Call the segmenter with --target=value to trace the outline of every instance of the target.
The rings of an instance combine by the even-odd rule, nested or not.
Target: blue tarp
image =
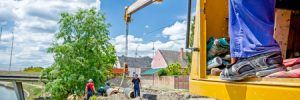
[[[158,72],[160,69],[160,68],[156,69],[150,69],[143,72],[142,75],[153,75],[153,74]]]

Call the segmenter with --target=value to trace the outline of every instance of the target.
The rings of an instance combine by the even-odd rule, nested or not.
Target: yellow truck
[[[195,25],[193,47],[191,47],[192,53],[192,60],[190,77],[189,82],[189,88],[190,94],[205,96],[222,100],[300,100],[300,78],[249,78],[243,81],[225,81],[220,79],[219,76],[211,76],[206,74],[207,62],[207,50],[206,50],[208,38],[212,37],[219,38],[224,37],[228,37],[228,0],[197,0],[196,8]],[[300,23],[290,21],[299,21],[299,17],[293,17],[294,16],[299,16],[299,9],[300,5],[299,0],[277,0],[277,6],[285,9],[276,9],[276,22],[275,39],[279,42],[284,58],[287,58],[288,55],[297,52],[290,49],[292,44],[293,48],[300,48],[299,45],[295,47],[295,44],[300,44],[300,40],[294,39],[290,40],[295,36],[299,37],[300,31]],[[131,14],[136,11],[152,3],[157,1],[161,2],[161,0],[137,0],[136,4],[133,5],[126,8],[125,13],[125,20],[128,24],[130,22]],[[189,1],[189,6],[188,23],[190,19],[190,14],[191,0],[187,0]],[[298,31],[291,33],[291,27],[298,29]],[[187,34],[187,47],[188,45],[189,38],[189,34]],[[294,18],[294,20],[290,19]]]

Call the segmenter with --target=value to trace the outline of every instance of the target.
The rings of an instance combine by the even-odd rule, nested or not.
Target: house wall
[[[166,68],[168,66],[165,60],[162,55],[159,51],[160,50],[157,50],[154,57],[153,58],[152,62],[151,63],[151,67],[152,69],[161,68]]]
[[[114,68],[121,68],[120,62],[119,61],[117,56],[117,60],[115,64],[114,63]]]
[[[189,89],[189,76],[161,76],[155,75],[153,76],[142,76],[142,78],[140,78],[143,86],[153,86],[158,88],[173,89]]]
[[[142,85],[147,87],[152,86],[153,86],[154,82],[153,78],[154,80],[154,76],[152,75],[146,75],[148,76],[143,76],[140,78],[141,80]]]

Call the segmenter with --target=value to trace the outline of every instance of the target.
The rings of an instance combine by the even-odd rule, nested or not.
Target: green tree
[[[24,72],[43,72],[41,71],[45,68],[39,67],[31,67],[33,66],[26,68],[25,67]]]
[[[89,79],[93,79],[96,87],[102,84],[106,81],[107,75],[112,71],[112,67],[116,60],[116,55],[114,46],[109,42],[110,38],[109,37],[108,25],[105,21],[105,16],[101,12],[99,13],[94,9],[81,9],[74,14],[66,13],[61,13],[61,17],[59,23],[59,32],[55,34],[55,39],[53,44],[47,51],[54,54],[54,63],[48,68],[44,70],[42,76],[47,77],[49,81],[47,82],[45,90],[51,93],[52,98],[56,100],[61,100],[66,99],[69,94],[75,94],[75,96],[82,95],[85,90],[85,86]]]
[[[168,75],[181,75],[182,74],[181,71],[180,67],[181,69],[181,64],[177,63],[172,64],[168,65],[167,70]]]
[[[193,47],[194,38],[195,28],[195,16],[193,16],[193,18],[191,22],[191,26],[190,31],[191,33],[189,37],[190,37],[189,44],[190,47]]]
[[[187,58],[187,67],[189,67],[184,70],[184,74],[189,75],[191,69],[192,57],[192,51],[188,52],[185,52],[185,54]]]

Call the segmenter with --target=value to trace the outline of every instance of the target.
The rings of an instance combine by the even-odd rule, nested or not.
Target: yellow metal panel
[[[240,82],[232,82],[228,81],[220,80],[218,76],[206,76],[206,44],[207,38],[212,37],[218,38],[228,36],[228,0],[197,0],[196,17],[195,30],[194,43],[194,47],[199,47],[201,52],[193,52],[191,76],[189,86],[190,86],[189,90],[191,94],[206,96],[223,100],[299,100],[300,94],[300,79],[291,79],[287,78],[283,79],[277,78],[250,78],[244,81]]]
[[[223,100],[299,100],[300,94],[300,87],[279,86],[273,85],[264,85],[252,84],[233,82],[219,82],[203,80],[190,80],[190,93],[193,94],[211,97],[211,98],[215,98]]]
[[[207,29],[206,30],[207,38],[213,37],[217,38],[226,37],[228,36],[228,0],[207,0],[205,4],[206,26]]]
[[[200,55],[199,54],[200,58],[200,78],[205,78],[206,76],[206,61],[207,63],[206,56],[207,58],[206,53],[206,40],[207,42],[206,37],[206,33],[207,35],[206,30],[207,32],[206,27],[206,23],[207,23],[205,19],[206,19],[206,17],[205,12],[206,14],[205,4],[206,0],[200,0],[200,27],[199,25],[200,29]]]
[[[196,46],[200,42],[200,56],[199,54],[195,52],[193,53],[192,72],[192,78],[195,79],[196,73],[198,73],[200,78],[205,78],[206,76],[206,61],[207,63],[206,55],[207,57],[206,50],[206,42],[208,37],[214,37],[218,38],[228,36],[228,19],[227,21],[228,15],[228,0],[198,0],[197,3],[195,31],[194,43]],[[199,35],[200,37],[197,36]],[[199,60],[200,57],[200,62]]]

